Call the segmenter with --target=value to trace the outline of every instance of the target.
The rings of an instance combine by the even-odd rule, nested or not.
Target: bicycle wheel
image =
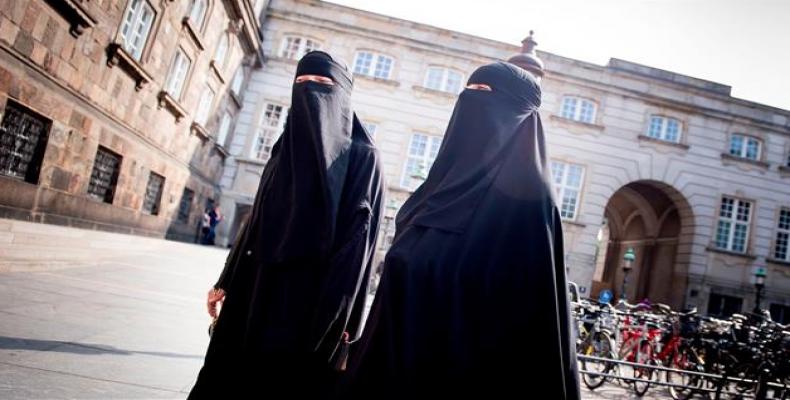
[[[647,341],[642,341],[636,354],[636,363],[645,365],[645,367],[633,366],[633,375],[635,379],[640,379],[633,381],[633,386],[636,394],[641,397],[648,391],[653,374],[653,369],[648,367],[649,365],[654,364],[653,359],[653,349],[651,344]]]
[[[586,345],[584,354],[587,355],[602,358],[613,358],[614,354],[612,348],[611,339],[607,333],[603,332],[595,332]],[[589,361],[582,360],[582,370],[603,374],[609,374],[612,370],[614,364],[610,362]],[[586,386],[592,390],[598,388],[607,381],[607,377],[599,375],[589,374],[583,374],[582,378]]]
[[[667,382],[676,385],[682,385],[682,387],[674,386],[669,387],[670,396],[676,400],[686,400],[691,398],[696,393],[707,393],[701,389],[704,385],[705,381],[701,376],[676,372],[667,371],[665,377]],[[679,349],[671,356],[669,367],[673,369],[696,372],[704,372],[703,366],[696,362],[694,355],[686,349]]]

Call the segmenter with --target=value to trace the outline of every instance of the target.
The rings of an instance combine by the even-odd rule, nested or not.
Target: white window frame
[[[182,48],[178,47],[171,63],[165,87],[165,91],[172,97],[177,100],[180,100],[191,66],[191,60]]]
[[[429,66],[426,72],[424,82],[423,84],[425,88],[449,93],[457,94],[463,89],[464,85],[463,86],[464,74],[460,71],[446,67],[436,66]],[[454,88],[450,86],[450,74],[457,74],[458,78],[458,86]],[[432,72],[436,72],[440,73],[438,86],[432,85],[431,74]]]
[[[212,59],[217,67],[221,70],[224,66],[230,44],[229,36],[226,32],[222,32],[218,43],[216,48]]]
[[[245,71],[243,66],[239,66],[235,73],[231,83],[231,90],[235,95],[240,96],[244,80]]]
[[[552,181],[556,196],[562,220],[575,220],[578,216],[585,176],[585,167],[580,164],[571,163],[559,160],[551,160],[551,165]],[[579,172],[578,186],[572,186],[569,182],[571,168],[578,168]],[[566,210],[565,206],[566,202],[566,198],[573,201],[573,206],[571,210]],[[559,169],[561,169],[559,176],[554,173]],[[572,192],[575,192],[575,197],[570,198]]]
[[[395,59],[388,55],[368,50],[356,50],[353,66],[353,73],[357,75],[361,75],[375,78],[377,79],[390,80],[392,76],[395,65]],[[371,56],[370,64],[360,67],[358,64],[363,54]],[[389,59],[389,64],[386,76],[378,73],[383,68],[382,64]]]
[[[378,127],[378,124],[370,122],[362,122],[362,124],[370,135],[371,137],[375,138]]]
[[[669,117],[664,115],[652,114],[649,119],[646,136],[655,139],[673,143],[680,143],[683,132],[681,121],[676,118]],[[673,139],[669,137],[670,132],[669,128],[670,122],[674,122],[677,126],[676,138]],[[658,131],[654,136],[653,131],[654,121],[660,121],[658,127]]]
[[[404,162],[400,183],[401,187],[410,190],[415,190],[423,182],[416,182],[411,176],[411,172],[409,167],[412,160],[418,164],[423,166],[426,177],[435,160],[443,138],[442,136],[433,135],[423,132],[413,132],[409,142],[409,146],[407,150],[407,156]],[[421,154],[413,152],[414,147],[418,138],[423,138],[425,141],[425,146]]]
[[[258,128],[250,150],[250,157],[257,160],[268,161],[271,155],[271,150],[284,129],[287,118],[287,106],[272,102],[265,102],[263,107]],[[267,114],[268,112],[272,112],[279,107],[279,111],[278,120],[273,125]]]
[[[125,10],[119,32],[122,47],[135,60],[140,61],[143,52],[145,48],[154,22],[157,16],[155,8],[146,0],[129,0]]]
[[[229,112],[225,111],[222,116],[218,131],[216,138],[216,143],[221,146],[225,147],[231,126],[232,118]]]
[[[713,238],[714,246],[719,249],[736,253],[745,254],[748,252],[752,217],[755,207],[753,201],[743,199],[732,196],[722,196],[719,206],[719,212]],[[738,226],[745,227],[744,236],[743,249],[735,249],[735,233]],[[742,207],[748,209],[746,220],[740,219],[740,212]],[[719,241],[720,231],[725,231],[726,237],[726,244]],[[731,202],[731,206],[727,215],[722,215],[725,213],[724,206],[727,201]],[[729,225],[723,229],[724,223]]]
[[[309,37],[294,35],[286,35],[282,40],[279,53],[280,57],[288,59],[297,60],[301,59],[306,54],[311,51],[320,50],[322,46],[321,42],[315,39]],[[294,41],[299,41],[294,48],[293,44]]]
[[[189,10],[187,17],[194,25],[197,29],[201,29],[204,21],[206,17],[209,5],[208,0],[191,0]],[[202,8],[198,8],[199,5]]]
[[[216,94],[214,90],[207,84],[201,94],[198,105],[195,112],[195,122],[204,127],[205,127],[211,111],[214,99]]]
[[[779,260],[790,262],[790,207],[781,207],[777,219],[777,228],[773,257]]]
[[[741,133],[731,133],[727,153],[733,156],[755,161],[759,161],[762,156],[762,151],[763,143],[761,139],[756,137]],[[757,150],[755,157],[749,157],[748,154],[750,142],[756,144]],[[737,152],[733,152],[733,143],[737,137],[741,139],[741,145]]]
[[[566,95],[562,97],[562,101],[560,104],[560,117],[583,123],[594,124],[597,116],[598,106],[596,102],[590,99],[577,96]],[[582,118],[583,114],[582,110],[584,104],[591,106],[592,112],[589,121]],[[568,107],[567,105],[570,101],[574,102],[572,107]]]

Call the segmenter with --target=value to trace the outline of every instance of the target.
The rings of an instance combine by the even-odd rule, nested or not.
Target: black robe
[[[370,137],[355,116],[350,105],[351,77],[347,70],[324,52],[310,52],[302,59],[297,68],[297,75],[314,74],[332,78],[336,84],[329,86],[310,81],[293,85],[292,102],[284,132],[274,147],[271,158],[264,170],[250,218],[229,254],[225,267],[215,287],[224,289],[227,293],[201,370],[189,398],[254,398],[266,395],[276,397],[284,393],[300,398],[329,390],[336,360],[345,334],[352,341],[360,335],[383,195],[383,187],[379,156]]]
[[[385,260],[383,274],[363,336],[353,351],[345,395],[350,399],[455,398],[503,398],[580,399],[563,253],[562,226],[552,189],[541,122],[537,111],[540,101],[540,87],[528,73],[513,65],[499,62],[479,68],[468,82],[490,84],[492,91],[465,90],[459,98],[435,162],[425,182],[398,212],[396,238]]]

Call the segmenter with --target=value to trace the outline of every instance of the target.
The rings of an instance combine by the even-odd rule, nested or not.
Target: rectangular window
[[[180,201],[179,205],[179,209],[177,219],[180,222],[184,223],[188,223],[191,209],[193,203],[194,195],[194,191],[188,188],[184,188]]]
[[[401,186],[408,189],[415,190],[425,179],[437,155],[442,141],[442,137],[418,133],[413,133],[409,148],[408,155],[401,180]]]
[[[269,159],[272,148],[283,131],[287,116],[283,114],[284,106],[273,104],[266,104],[263,117],[253,148],[251,157],[266,161]]]
[[[461,90],[463,76],[460,72],[441,67],[429,67],[427,71],[424,85],[427,88],[434,90],[450,93],[459,93]]]
[[[733,314],[741,312],[743,300],[739,297],[724,295],[715,293],[711,293],[709,297],[708,306],[708,315],[721,318],[725,318],[729,317]]]
[[[353,73],[356,74],[370,76],[382,79],[390,79],[391,74],[394,61],[391,57],[366,51],[360,51],[356,53]]]
[[[178,48],[170,68],[165,88],[165,91],[175,99],[180,99],[185,80],[187,76],[191,63],[190,59],[185,54],[182,49]]]
[[[321,46],[320,43],[314,40],[306,38],[292,36],[288,36],[284,38],[281,49],[281,57],[289,59],[298,60],[310,51],[319,50]]]
[[[120,33],[123,49],[135,59],[139,61],[150,31],[151,26],[155,16],[153,9],[146,0],[130,0],[125,11]]]
[[[211,108],[215,95],[215,94],[211,87],[210,88],[207,84],[203,91],[199,100],[198,106],[195,113],[195,122],[204,127],[206,126],[206,123],[211,112]]]
[[[375,138],[376,135],[377,125],[373,123],[362,123],[362,124],[371,137]]]
[[[650,123],[648,127],[648,132],[647,136],[664,141],[675,143],[679,143],[681,135],[680,121],[676,119],[667,117],[654,115],[650,117]]]
[[[0,175],[16,178],[32,184],[38,184],[40,171],[51,125],[51,121],[9,99],[6,106],[0,126]]]
[[[143,211],[144,211],[152,215],[159,215],[161,200],[165,181],[164,177],[153,172],[150,172],[143,203]]]
[[[122,158],[123,157],[99,145],[94,162],[88,188],[88,194],[92,197],[107,203],[112,203],[116,189]]]
[[[785,325],[790,323],[790,306],[781,304],[771,304],[769,308],[772,320],[781,324]]]
[[[554,187],[557,198],[559,202],[560,214],[563,219],[574,220],[578,212],[579,200],[583,179],[584,167],[580,165],[556,161],[551,161],[551,169]]]
[[[748,236],[750,227],[752,203],[747,201],[726,196],[722,198],[715,240],[715,246],[720,249],[741,253],[746,253],[748,246]]]
[[[232,118],[228,112],[225,112],[222,117],[218,131],[217,139],[217,144],[224,147],[226,143],[228,135],[230,130]]]
[[[729,154],[735,156],[753,160],[759,160],[761,155],[761,142],[759,139],[741,134],[732,134],[730,139]]]
[[[564,118],[586,123],[593,124],[595,119],[596,105],[593,101],[586,99],[570,96],[565,96],[563,99],[560,115]]]
[[[232,92],[238,96],[241,94],[242,86],[244,79],[244,67],[239,67],[234,75],[231,85]]]
[[[774,254],[774,258],[781,260],[790,262],[790,208],[782,208],[780,211],[778,220]]]

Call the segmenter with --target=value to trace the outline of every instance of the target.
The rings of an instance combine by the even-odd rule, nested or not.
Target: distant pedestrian
[[[223,219],[220,209],[220,203],[216,202],[213,206],[208,208],[204,213],[202,223],[202,238],[201,243],[205,245],[215,245],[216,227]]]

